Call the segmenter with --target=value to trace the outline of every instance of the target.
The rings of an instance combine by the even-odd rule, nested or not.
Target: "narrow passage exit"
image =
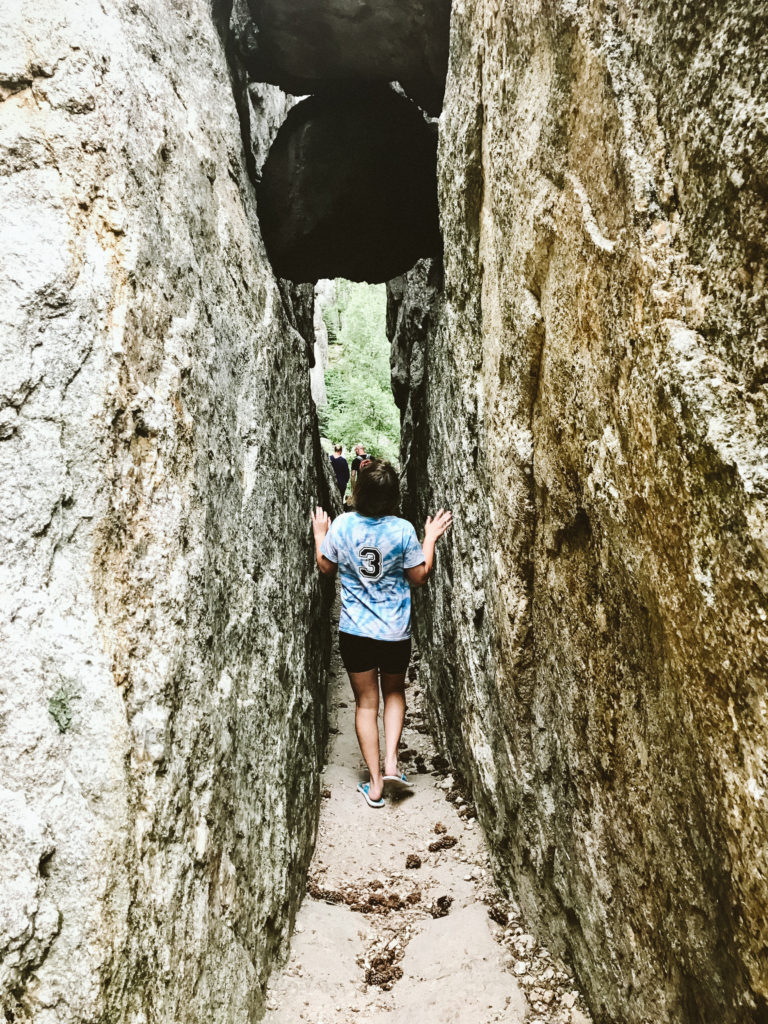
[[[390,346],[386,333],[386,287],[382,284],[369,284],[336,279],[319,282],[316,289],[316,332],[319,348],[313,391],[318,411],[323,448],[330,456],[335,446],[341,445],[343,456],[351,466],[357,445],[362,445],[367,456],[385,459],[397,465],[400,437],[399,412],[394,402],[390,380]]]

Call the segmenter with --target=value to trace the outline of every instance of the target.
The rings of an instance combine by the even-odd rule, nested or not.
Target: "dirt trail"
[[[354,734],[354,703],[345,673],[336,653],[330,707],[332,733],[316,851],[310,870],[308,894],[299,913],[288,963],[273,978],[268,994],[266,1024],[350,1024],[357,1021],[375,1024],[476,1024],[590,1024],[567,969],[525,932],[514,904],[504,903],[493,885],[482,836],[471,807],[437,757],[420,713],[418,677],[408,684],[408,711],[402,746],[402,762],[415,786],[411,795],[388,799],[384,809],[370,810],[356,791],[357,782],[368,778]],[[420,867],[406,867],[409,857],[420,860]]]

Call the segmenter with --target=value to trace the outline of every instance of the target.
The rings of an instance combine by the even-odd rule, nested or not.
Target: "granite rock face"
[[[207,2],[75,2],[4,5],[0,38],[0,261],[2,337],[0,385],[1,570],[0,817],[0,1004],[8,1020],[53,1024],[68,1022],[241,1022],[259,1019],[264,982],[298,900],[313,836],[324,717],[324,597],[313,572],[307,511],[327,490],[309,389],[307,343],[290,322],[261,244],[243,137],[266,153],[270,118],[281,102],[277,89],[249,89],[252,116],[245,129],[233,96],[233,80]]]
[[[466,770],[503,879],[518,891],[525,913],[573,958],[597,1021],[751,1024],[768,1020],[767,750],[768,552],[768,421],[766,405],[766,32],[763,5],[562,2],[455,0],[438,172],[445,254],[444,289],[429,286],[422,266],[390,289],[397,391],[411,423],[405,435],[410,512],[420,520],[440,503],[453,507],[456,527],[439,555],[439,571],[417,601],[417,629],[436,722],[456,763]]]
[[[436,181],[436,133],[416,105],[388,86],[311,97],[294,106],[281,126],[264,165],[259,192],[259,216],[267,251],[276,273],[298,283],[340,276],[355,281],[384,282],[412,266],[419,258],[440,252]]]

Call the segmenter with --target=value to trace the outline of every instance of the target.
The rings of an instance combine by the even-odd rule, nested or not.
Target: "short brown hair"
[[[353,493],[353,505],[356,511],[362,515],[375,518],[397,514],[399,509],[400,495],[398,476],[394,468],[390,463],[380,459],[372,459],[369,463],[361,467],[358,473]]]

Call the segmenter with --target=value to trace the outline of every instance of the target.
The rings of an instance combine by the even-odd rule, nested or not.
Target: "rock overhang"
[[[433,116],[441,111],[447,71],[451,0],[376,0],[375,4],[360,0],[248,0],[248,7],[256,29],[254,42],[249,52],[249,74],[256,80],[272,83],[295,95],[317,94],[346,85],[400,83],[409,96]]]

